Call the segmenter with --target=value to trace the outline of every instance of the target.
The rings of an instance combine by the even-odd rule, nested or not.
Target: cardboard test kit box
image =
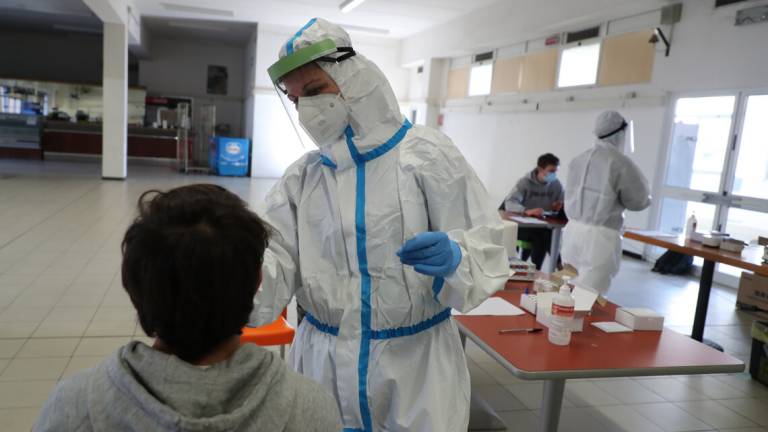
[[[740,279],[737,302],[741,307],[747,307],[756,308],[761,310],[768,311],[768,277],[747,272],[743,272]]]

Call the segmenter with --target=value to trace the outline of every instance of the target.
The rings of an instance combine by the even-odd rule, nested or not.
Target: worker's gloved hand
[[[424,274],[437,277],[443,277],[451,275],[456,269],[461,261],[461,251],[459,246],[455,241],[451,240],[445,232],[437,231],[421,233],[406,241],[404,245],[398,250],[397,254],[403,264],[409,265],[413,266],[415,271]]]

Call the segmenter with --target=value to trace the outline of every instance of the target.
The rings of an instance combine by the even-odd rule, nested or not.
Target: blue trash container
[[[248,172],[249,162],[249,140],[244,138],[215,137],[212,143],[210,155],[210,164],[212,169],[220,176],[246,176]]]

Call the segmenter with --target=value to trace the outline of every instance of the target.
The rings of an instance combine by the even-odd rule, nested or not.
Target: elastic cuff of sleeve
[[[461,249],[459,245],[456,241],[451,240],[450,243],[451,244],[452,258],[451,269],[448,275],[453,274],[456,270],[461,262],[462,256]]]

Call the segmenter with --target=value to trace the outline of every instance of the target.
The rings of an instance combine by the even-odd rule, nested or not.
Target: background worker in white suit
[[[565,196],[565,210],[570,220],[563,233],[562,259],[577,269],[579,275],[573,283],[604,295],[610,287],[611,280],[618,272],[621,259],[621,239],[620,230],[623,226],[625,210],[640,211],[650,206],[651,200],[648,182],[639,168],[625,153],[627,134],[630,125],[617,111],[604,111],[596,120],[594,132],[596,139],[594,146],[576,157],[569,165]]]

